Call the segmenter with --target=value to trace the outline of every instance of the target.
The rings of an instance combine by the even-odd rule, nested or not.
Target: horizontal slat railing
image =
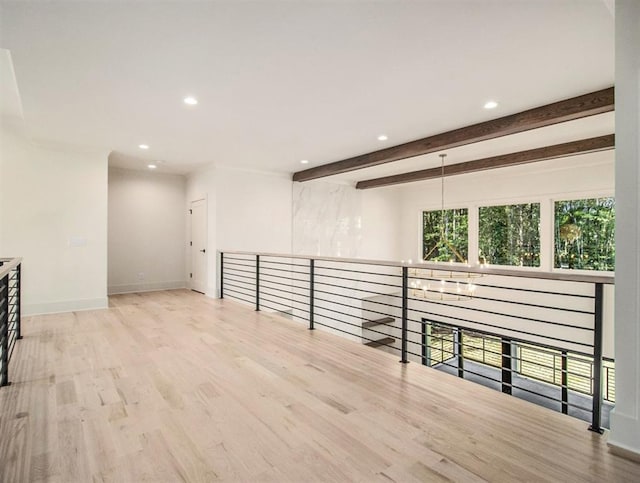
[[[22,258],[7,259],[0,259],[0,387],[9,385],[9,363],[15,347],[16,341],[22,338],[21,333],[21,268]]]
[[[613,290],[613,276],[472,267],[457,264],[405,263],[382,261],[233,251],[220,253],[220,295],[252,305],[257,310],[267,310],[307,324],[309,328],[326,330],[399,356],[401,362],[417,362],[458,375],[590,421],[592,431],[601,432],[602,402],[613,400],[615,375],[611,359],[603,373],[604,290]],[[456,291],[468,294],[453,301]]]

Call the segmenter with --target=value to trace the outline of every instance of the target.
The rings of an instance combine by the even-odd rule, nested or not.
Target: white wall
[[[3,227],[0,244],[3,256],[23,256],[23,311],[24,315],[107,307],[107,152],[77,152],[67,149],[54,149],[37,146],[3,124],[0,152],[0,202],[1,210],[0,217]]]
[[[616,180],[617,199],[616,240],[617,259],[616,268],[616,301],[615,305],[616,323],[616,406],[611,416],[611,432],[608,443],[615,447],[634,452],[637,459],[640,453],[640,229],[640,7],[638,0],[618,0],[615,7],[616,29]]]
[[[396,260],[401,258],[401,243],[404,237],[401,231],[400,204],[400,190],[394,186],[385,188],[366,190],[362,191],[362,241],[359,258],[379,260]]]
[[[165,289],[185,287],[185,229],[187,214],[184,205],[186,190],[185,178],[180,175],[172,175],[149,171],[138,171],[110,168],[108,183],[108,294]]]
[[[293,229],[292,253],[306,255],[380,259],[384,260],[395,259],[399,254],[399,242],[402,237],[399,231],[399,191],[395,188],[386,188],[370,190],[356,190],[353,185],[320,180],[301,183],[293,183]]]
[[[292,201],[290,176],[285,174],[274,174],[220,167],[216,170],[217,182],[217,243],[220,250],[235,250],[289,253],[291,249],[291,209]]]
[[[223,167],[209,168],[195,172],[187,177],[187,204],[198,199],[206,199],[208,211],[208,277],[206,294],[217,298],[218,270],[217,250],[249,251],[287,253],[291,252],[291,182],[289,176]],[[187,256],[187,268],[191,264]]]
[[[354,258],[358,257],[362,241],[362,193],[356,190],[351,185],[328,182],[324,180],[318,180],[302,183],[293,183],[292,190],[293,215],[292,252],[301,255],[343,257]]]
[[[456,208],[515,203],[541,202],[541,269],[548,271],[552,269],[551,248],[553,200],[614,195],[614,151],[607,151],[567,158],[445,178],[445,208]],[[400,193],[401,221],[401,259],[419,260],[421,256],[422,211],[441,209],[441,185],[439,179],[404,185]],[[469,235],[470,248],[469,261],[476,259],[471,252],[477,245],[477,227],[470,218]]]

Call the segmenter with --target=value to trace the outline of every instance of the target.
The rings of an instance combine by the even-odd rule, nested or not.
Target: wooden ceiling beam
[[[444,177],[462,174],[530,163],[587,153],[613,149],[615,145],[614,133],[602,136],[518,152],[444,166]],[[437,178],[442,177],[442,167],[438,167],[361,181],[356,184],[356,189],[367,189]]]
[[[361,169],[399,160],[422,155],[525,131],[607,112],[614,110],[614,87],[605,89],[488,121],[472,125],[350,158],[303,170],[293,174],[293,181],[306,181]]]

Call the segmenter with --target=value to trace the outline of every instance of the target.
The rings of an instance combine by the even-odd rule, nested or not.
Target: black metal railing
[[[611,402],[615,396],[612,359],[605,361],[603,342],[605,324],[603,307],[604,299],[612,296],[614,277],[472,267],[449,264],[411,264],[366,260],[239,252],[220,252],[220,296],[232,298],[251,305],[257,310],[268,310],[307,324],[310,329],[320,328],[400,356],[400,362],[414,361],[482,383],[507,393],[589,421],[591,431],[602,432],[603,399]]]
[[[514,338],[506,339],[494,333],[467,329],[457,326],[423,320],[425,341],[422,345],[422,364],[436,368],[528,400],[533,400],[539,404],[589,421],[592,408],[589,403],[594,391],[594,369],[593,358],[580,353],[554,349],[546,345],[532,343]],[[613,402],[614,390],[611,368],[605,365],[603,369],[605,375],[603,383],[603,397],[605,401]],[[609,406],[605,415],[608,421]]]
[[[13,259],[0,259],[0,387],[9,385],[9,363],[15,347],[16,341],[22,338],[21,331],[21,258],[15,258]]]
[[[603,369],[604,383],[603,381],[604,390],[603,399],[608,402],[615,403],[615,363],[613,359],[609,358],[603,358]]]

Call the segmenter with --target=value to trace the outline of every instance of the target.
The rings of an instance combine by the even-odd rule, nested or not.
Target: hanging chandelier
[[[421,276],[411,281],[409,290],[412,298],[440,301],[464,301],[471,300],[474,296],[477,287],[471,280],[476,277],[470,277],[466,279],[448,279],[444,278],[436,279],[425,279]]]
[[[483,274],[442,269],[420,268],[410,268],[408,273],[411,280],[409,288],[410,294],[413,298],[441,301],[464,301],[473,299],[477,286],[472,281],[483,276]],[[444,179],[445,175],[444,164],[446,154],[439,154],[441,161],[441,200],[439,240],[424,257],[425,261],[438,247],[447,248],[449,252],[453,254],[453,258],[448,261],[452,264],[455,262],[464,264],[469,267],[468,261],[463,257],[446,235],[445,226]],[[484,269],[484,263],[479,266]]]

